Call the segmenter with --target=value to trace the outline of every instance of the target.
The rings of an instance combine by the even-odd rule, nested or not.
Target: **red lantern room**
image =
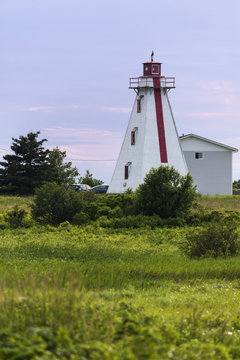
[[[143,63],[143,76],[149,76],[160,77],[161,75],[161,63],[153,61],[154,53],[152,50],[151,58],[151,62],[149,62]]]
[[[129,87],[131,89],[135,89],[133,90],[138,92],[139,88],[156,87],[160,87],[169,90],[172,88],[175,88],[175,78],[173,77],[166,77],[161,75],[161,67],[162,63],[161,62],[157,62],[153,60],[154,52],[152,52],[151,57],[151,61],[143,63],[143,76],[142,76],[135,78],[130,78],[130,82]],[[159,81],[157,86],[156,81],[158,77]],[[154,84],[155,81],[155,86]]]
[[[149,62],[143,63],[143,76],[157,76],[157,77],[161,76],[161,63],[157,62],[153,61]]]

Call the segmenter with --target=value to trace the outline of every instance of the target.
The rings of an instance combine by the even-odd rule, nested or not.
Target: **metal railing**
[[[129,88],[132,89],[136,89],[140,87],[154,87],[153,80],[153,78],[149,77],[138,77],[136,78],[130,78],[129,81]],[[166,77],[162,76],[161,78],[160,76],[160,87],[168,89],[175,88],[175,77]]]

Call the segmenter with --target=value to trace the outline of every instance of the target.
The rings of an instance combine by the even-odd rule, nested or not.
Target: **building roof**
[[[238,152],[238,149],[215,141],[193,134],[186,134],[188,135],[183,135],[179,137],[181,141],[182,140],[186,139],[188,138],[192,138],[190,137],[194,138],[210,143],[224,148],[234,152]]]

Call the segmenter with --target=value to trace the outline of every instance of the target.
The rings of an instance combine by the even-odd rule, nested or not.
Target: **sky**
[[[193,133],[240,149],[240,20],[240,0],[203,0],[199,1],[185,0],[114,0],[88,0],[0,0],[0,115],[2,126],[0,134],[0,157],[11,152],[12,137],[17,138],[30,132],[40,131],[39,139],[46,138],[45,146],[51,149],[57,146],[63,151],[67,151],[67,157],[83,176],[87,169],[97,178],[109,183],[115,166],[129,118],[135,95],[133,90],[128,89],[129,78],[142,75],[142,62],[150,60],[150,54],[154,49],[156,61],[162,62],[162,76],[176,76],[176,89],[171,90],[169,95],[179,135]],[[233,155],[233,179],[240,179],[240,152]]]

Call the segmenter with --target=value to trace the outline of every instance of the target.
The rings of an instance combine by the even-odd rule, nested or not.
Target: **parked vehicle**
[[[106,193],[108,189],[109,185],[101,184],[103,185],[98,185],[93,187],[92,190],[93,191],[96,193]]]
[[[91,189],[91,187],[89,185],[85,184],[72,184],[74,185],[69,185],[68,189],[70,189],[83,192],[88,191],[92,190]]]

